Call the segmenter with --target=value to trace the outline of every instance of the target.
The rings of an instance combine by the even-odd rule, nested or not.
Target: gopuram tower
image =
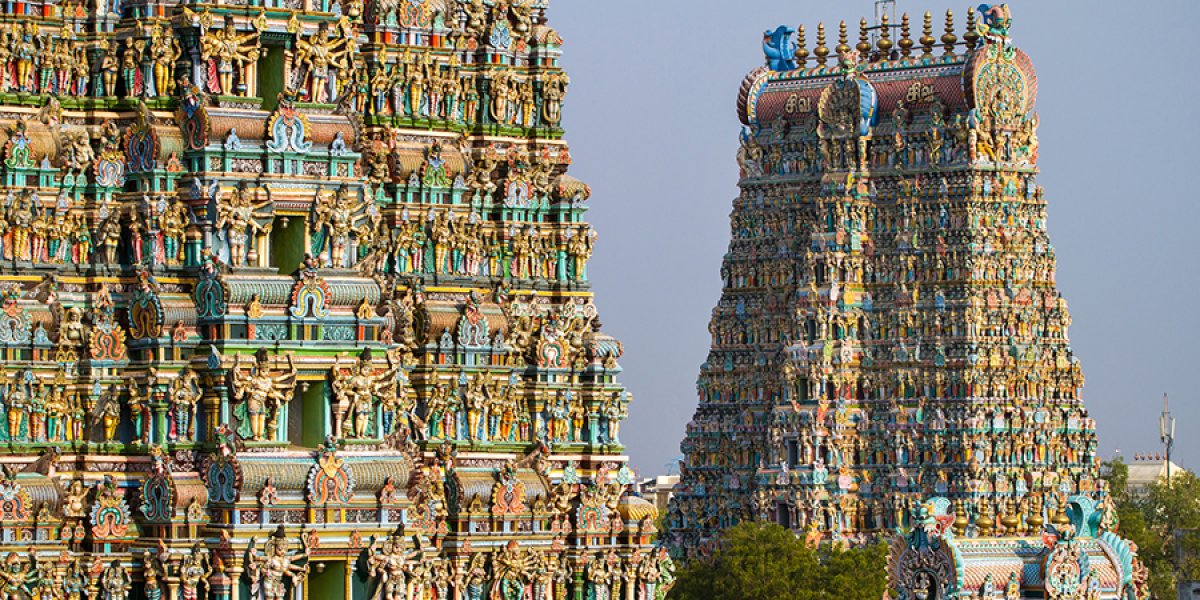
[[[1002,4],[971,13],[960,39],[950,12],[940,33],[927,13],[922,24],[882,22],[873,37],[864,19],[854,46],[844,21],[835,33],[818,26],[814,50],[785,26],[764,36],[768,64],[747,76],[738,99],[738,115],[745,127],[740,155],[741,187],[731,218],[732,239],[721,269],[724,290],[711,321],[712,347],[699,376],[699,405],[682,444],[681,482],[667,518],[668,542],[681,556],[704,557],[719,531],[746,519],[780,523],[812,541],[861,542],[878,533],[911,530],[911,538],[898,539],[892,555],[892,586],[905,598],[1116,598],[1142,595],[1133,548],[1112,533],[1116,515],[1098,474],[1095,427],[1080,399],[1083,376],[1068,342],[1068,305],[1055,286],[1055,254],[1046,232],[1046,198],[1037,183],[1037,80],[1031,60],[1009,40],[1010,11]]]
[[[0,348],[0,543],[6,596],[63,599],[464,599],[663,598],[673,578],[670,558],[653,544],[655,507],[626,493],[632,477],[618,434],[630,397],[617,381],[622,345],[602,332],[586,273],[595,235],[584,219],[591,189],[566,173],[571,160],[560,123],[568,78],[559,65],[563,40],[546,22],[547,0],[12,0],[0,2]]]

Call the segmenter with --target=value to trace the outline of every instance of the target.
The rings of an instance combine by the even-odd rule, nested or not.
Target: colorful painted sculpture
[[[1085,582],[1106,599],[1145,596],[1132,548],[1117,536],[1104,482],[1098,476],[1095,426],[1080,398],[1084,378],[1066,333],[1072,319],[1055,284],[1055,255],[1046,233],[1046,198],[1037,183],[1037,79],[1030,58],[1010,43],[1008,7],[998,5],[969,16],[961,44],[948,12],[940,49],[927,13],[921,38],[913,39],[907,15],[897,29],[882,20],[873,41],[865,26],[853,47],[843,23],[832,51],[820,26],[816,49],[797,48],[795,65],[779,64],[781,41],[765,44],[771,68],[758,68],[745,79],[737,106],[745,129],[738,158],[741,191],[731,216],[732,240],[721,268],[724,290],[709,327],[713,346],[698,378],[700,402],[682,445],[681,482],[666,518],[667,540],[678,556],[705,556],[720,530],[747,519],[780,523],[811,542],[860,543],[879,533],[906,531],[893,546],[891,574],[900,598],[1042,597],[1042,575],[1058,551],[1038,539],[1050,524],[1073,525],[1078,549],[1097,570],[1071,573],[1053,597],[1083,598]]]
[[[626,494],[633,479],[618,437],[630,397],[618,383],[622,344],[601,331],[587,273],[596,238],[586,221],[590,188],[567,173],[572,158],[560,127],[569,81],[560,64],[563,40],[547,22],[547,0],[334,0],[217,2],[28,0],[0,6],[0,106],[0,235],[0,438],[13,476],[0,479],[0,556],[16,553],[15,571],[40,578],[14,584],[13,595],[51,597],[41,574],[53,571],[66,598],[338,598],[359,598],[485,598],[502,569],[506,593],[548,600],[583,594],[587,560],[602,546],[610,571],[645,572],[659,594],[670,584],[660,555],[639,528],[647,508]],[[369,549],[401,530],[404,539]],[[521,551],[499,559],[512,540]]]

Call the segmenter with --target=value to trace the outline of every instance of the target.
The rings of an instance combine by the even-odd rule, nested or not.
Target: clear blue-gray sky
[[[1178,424],[1177,460],[1190,467],[1200,465],[1200,408],[1195,350],[1200,332],[1200,279],[1195,178],[1200,168],[1200,129],[1194,109],[1200,86],[1196,73],[1195,3],[1181,0],[1142,1],[1020,0],[1010,2],[1014,17],[1012,37],[1034,60],[1040,76],[1040,182],[1048,192],[1050,237],[1059,254],[1058,281],[1075,319],[1069,335],[1086,375],[1085,402],[1098,422],[1103,455],[1158,451],[1158,417],[1163,393],[1169,393]],[[591,220],[601,234],[590,271],[606,330],[626,343],[623,381],[634,394],[630,418],[621,431],[634,465],[644,476],[659,473],[679,455],[678,445],[696,404],[695,379],[709,347],[708,319],[720,293],[719,267],[729,239],[728,216],[737,190],[735,97],[744,74],[762,63],[761,33],[782,24],[807,26],[811,48],[817,22],[857,21],[874,13],[872,0],[551,0],[550,21],[566,40],[564,62],[572,79],[564,114],[575,163],[571,172],[593,186]],[[954,8],[961,37],[966,5],[900,0],[899,9],[917,15]]]

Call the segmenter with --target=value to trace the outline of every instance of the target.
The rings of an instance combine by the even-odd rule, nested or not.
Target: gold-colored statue
[[[269,198],[261,201],[256,200],[256,194],[243,183],[226,196],[218,197],[216,228],[221,235],[227,238],[230,263],[234,266],[240,266],[247,260],[253,261],[257,259],[257,253],[252,244],[247,251],[248,242],[257,242],[258,236],[270,233],[272,224],[269,220],[274,213],[273,201]]]
[[[174,95],[176,82],[172,76],[175,63],[181,55],[181,50],[177,38],[164,32],[160,24],[156,22],[151,30],[150,55],[153,62],[153,82],[155,96],[169,96]]]
[[[36,573],[32,572],[30,566],[24,562],[16,552],[9,552],[5,557],[3,567],[0,571],[0,600],[24,600],[30,597],[30,584],[35,583],[37,579]]]

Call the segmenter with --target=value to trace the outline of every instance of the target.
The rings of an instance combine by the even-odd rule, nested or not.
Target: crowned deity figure
[[[260,31],[238,33],[232,19],[227,17],[223,28],[206,32],[201,39],[201,58],[211,66],[207,71],[209,75],[208,86],[209,91],[215,94],[234,96],[253,96],[256,92],[254,85],[257,78],[255,67],[261,52]],[[236,75],[238,89],[234,88]]]
[[[493,559],[493,571],[492,598],[508,598],[521,597],[532,572],[535,561],[528,552],[520,549],[516,540],[510,540],[504,549]]]
[[[0,570],[0,600],[24,600],[30,597],[30,584],[36,582],[37,578],[36,573],[21,558],[16,552],[9,552],[5,557],[3,566]]]
[[[197,542],[190,552],[183,555],[178,568],[178,575],[180,586],[181,600],[197,600],[199,587],[202,583],[206,583],[212,574],[212,569],[208,549]]]
[[[162,557],[165,552],[165,546],[160,546],[160,554],[156,556],[148,550],[144,550],[142,554],[143,576],[143,592],[146,600],[162,600],[164,596],[164,591],[167,575],[167,567]]]
[[[289,578],[293,587],[303,583],[309,572],[309,549],[305,538],[301,535],[301,550],[295,557],[289,555],[289,543],[281,526],[268,541],[261,556],[256,549],[256,538],[252,538],[247,553],[247,569],[251,582],[251,595],[258,600],[285,600],[287,596]]]
[[[15,59],[15,87],[21,91],[34,91],[35,84],[33,74],[34,63],[39,60],[39,33],[37,24],[31,20],[27,20],[23,24],[15,26],[15,34],[12,40],[12,55]]]
[[[399,367],[389,356],[389,369],[376,373],[371,362],[371,353],[365,350],[356,363],[345,373],[340,367],[340,356],[335,363],[333,387],[336,402],[334,431],[355,439],[364,439],[370,434],[372,417],[374,416],[377,398],[381,398],[395,394],[396,378]]]
[[[126,600],[132,587],[132,582],[127,568],[121,565],[118,560],[113,560],[102,572],[100,578],[100,586],[103,600]]]
[[[102,441],[106,443],[119,442],[117,430],[119,424],[121,411],[117,388],[119,386],[111,386],[107,392],[98,401],[93,412],[93,422],[101,425],[103,436]]]
[[[348,251],[352,233],[361,232],[360,223],[368,218],[365,209],[369,206],[370,199],[356,198],[350,188],[343,186],[337,193],[327,190],[320,191],[313,206],[312,247],[314,254],[320,255],[323,265],[338,268],[350,267],[353,260]],[[329,254],[324,253],[328,247]]]
[[[173,440],[193,441],[195,433],[193,424],[201,395],[200,389],[197,383],[197,374],[189,368],[172,381],[169,388],[169,402],[172,419],[169,437]]]
[[[234,266],[241,266],[247,259],[254,260],[257,256],[253,243],[247,250],[247,244],[270,232],[271,222],[262,223],[274,214],[274,205],[270,198],[262,201],[256,201],[256,195],[244,182],[226,196],[218,197],[216,228],[219,234],[227,239],[229,252],[229,261]]]
[[[153,64],[152,71],[152,81],[144,86],[146,96],[169,96],[174,95],[176,82],[172,74],[176,62],[181,55],[181,50],[177,36],[165,34],[160,24],[156,22],[152,27],[149,54]]]
[[[189,209],[183,203],[177,202],[169,205],[159,215],[158,224],[163,240],[163,261],[170,266],[179,265],[183,259],[183,246],[187,227],[190,223]]]
[[[127,384],[129,403],[129,410],[134,426],[134,434],[138,442],[144,445],[150,444],[153,426],[150,403],[152,398],[149,390],[143,391],[142,387],[135,378],[129,377]]]
[[[413,562],[421,557],[423,551],[419,548],[409,551],[406,547],[406,543],[403,535],[391,535],[380,545],[378,539],[373,539],[367,551],[367,562],[370,576],[379,579],[374,597],[378,600],[407,600],[409,596],[409,579],[413,574]],[[416,540],[419,546],[419,536]]]
[[[259,349],[255,356],[256,362],[255,366],[249,369],[242,367],[242,354],[236,356],[232,372],[234,399],[244,404],[245,418],[249,426],[250,439],[254,441],[267,441],[271,439],[277,426],[276,422],[280,408],[289,402],[295,387],[297,372],[291,354],[287,354],[288,370],[278,374],[273,373],[269,365],[269,358],[266,349]]]
[[[352,36],[344,36],[338,39],[331,39],[327,25],[322,25],[314,35],[307,39],[300,39],[297,43],[296,64],[302,67],[296,87],[307,89],[309,102],[332,103],[337,100],[336,77],[332,71],[343,71],[349,68],[346,58],[353,55],[356,50],[355,44]]]

